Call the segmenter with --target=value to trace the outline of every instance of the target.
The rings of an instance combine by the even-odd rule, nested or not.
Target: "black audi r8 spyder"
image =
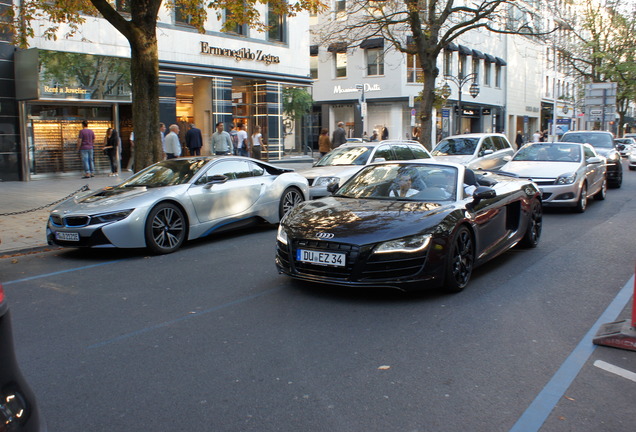
[[[447,292],[459,292],[467,286],[474,268],[519,244],[528,247],[537,247],[542,227],[541,192],[532,181],[483,171],[478,174],[460,164],[420,160],[395,163],[382,163],[365,167],[329,197],[303,203],[292,210],[280,223],[277,238],[276,266],[279,272],[297,279],[345,286],[384,287],[411,290],[442,286]]]

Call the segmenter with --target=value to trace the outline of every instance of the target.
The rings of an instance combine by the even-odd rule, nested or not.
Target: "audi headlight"
[[[133,211],[134,209],[125,210],[116,212],[105,213],[91,216],[91,224],[110,223],[122,220],[129,216]]]
[[[288,239],[287,234],[283,227],[279,224],[278,230],[277,233],[277,241],[281,242],[282,244],[287,245],[288,243]]]
[[[374,253],[414,253],[426,249],[431,239],[431,235],[417,235],[393,240],[381,243],[375,248]]]
[[[316,186],[328,186],[328,185],[333,183],[338,184],[340,180],[339,177],[320,177],[316,178],[313,185]]]
[[[564,174],[559,176],[557,179],[556,184],[560,185],[571,184],[575,182],[576,178],[576,173],[567,173],[569,174]]]

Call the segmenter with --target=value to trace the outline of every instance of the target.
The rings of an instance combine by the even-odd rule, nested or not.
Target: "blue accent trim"
[[[207,231],[200,235],[198,238],[202,238],[207,236],[211,234],[218,229],[231,224],[251,219],[254,217],[252,216],[244,218],[235,220],[234,220],[224,223],[220,225],[217,225],[211,228]]]
[[[634,277],[632,277],[621,290],[597,321],[583,338],[547,384],[511,429],[510,432],[528,432],[539,431],[554,408],[561,399],[580,371],[596,348],[592,341],[601,326],[606,323],[616,321],[617,317],[626,306],[631,297],[634,284]]]

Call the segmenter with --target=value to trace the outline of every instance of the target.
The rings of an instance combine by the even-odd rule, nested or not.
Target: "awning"
[[[317,56],[319,52],[319,46],[317,45],[311,45],[310,48],[310,56]]]
[[[467,55],[472,55],[472,49],[469,48],[463,45],[459,44],[458,46],[460,54]]]
[[[377,38],[367,39],[360,43],[360,48],[365,49],[384,48],[384,38],[379,37]]]
[[[449,42],[444,48],[445,50],[452,51],[458,51],[458,46],[452,42]]]
[[[486,62],[495,63],[496,61],[496,57],[489,54],[485,54],[485,60]]]
[[[475,58],[484,59],[486,58],[484,54],[482,52],[475,49],[473,49],[472,52],[472,56]]]
[[[329,52],[335,53],[339,53],[346,52],[347,48],[347,43],[345,42],[340,42],[336,43],[330,44],[327,50]]]
[[[496,57],[496,64],[501,66],[505,66],[507,65],[506,61],[500,58],[501,57]]]

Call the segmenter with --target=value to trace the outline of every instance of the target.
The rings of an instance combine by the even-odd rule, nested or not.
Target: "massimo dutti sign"
[[[262,62],[268,65],[280,63],[280,57],[269,54],[265,54],[262,50],[257,50],[253,51],[248,48],[243,48],[236,50],[225,48],[211,46],[206,42],[200,42],[201,52],[203,54],[226,57],[233,57],[238,62],[242,60],[248,60]]]

